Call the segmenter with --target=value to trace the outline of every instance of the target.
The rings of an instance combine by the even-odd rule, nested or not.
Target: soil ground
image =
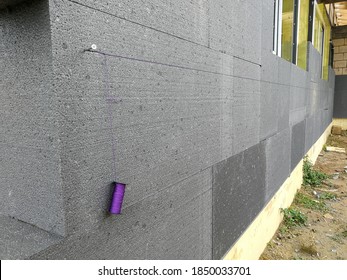
[[[328,174],[329,178],[325,180],[318,186],[302,186],[290,208],[298,210],[305,215],[307,219],[304,225],[297,225],[288,228],[285,222],[280,225],[278,230],[272,239],[268,244],[260,259],[265,260],[328,260],[347,260],[347,153],[327,152],[323,149],[314,166],[313,169]],[[342,136],[331,135],[327,141],[326,146],[331,146],[345,148],[347,152],[347,131],[343,131]]]

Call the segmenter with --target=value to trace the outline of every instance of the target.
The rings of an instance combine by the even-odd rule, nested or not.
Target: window
[[[313,32],[313,45],[321,55],[321,78],[327,80],[328,78],[329,59],[330,53],[329,49],[330,41],[330,34],[331,30],[330,21],[328,16],[326,12],[324,4],[317,4],[315,1],[314,6]]]
[[[331,28],[324,4],[318,4],[313,0],[274,0],[274,12],[273,35],[273,53],[307,71],[307,55],[308,41],[312,42],[313,45],[321,55],[322,59],[322,78],[328,79],[329,50],[330,32]]]
[[[308,0],[301,0],[298,6],[299,8],[298,32],[297,39],[297,59],[296,64],[301,68],[305,70],[307,70],[307,55],[308,41],[309,19],[309,7],[310,1]]]
[[[293,51],[294,23],[294,0],[283,0],[282,7],[282,34],[281,38],[282,52],[281,57],[290,62],[294,61],[293,60]]]
[[[304,39],[301,31],[305,30],[299,30],[299,20],[306,22],[308,17],[302,17],[300,11],[300,10],[307,11],[308,14],[308,9],[300,9],[300,0],[274,0],[274,14],[273,51],[274,53],[290,62],[297,64],[298,57],[302,61],[306,62],[305,58],[300,54],[305,53],[305,57],[307,52],[306,47],[301,44],[297,45],[299,40],[307,42],[305,37]],[[302,7],[305,8],[305,5]],[[306,65],[304,68],[306,69]]]

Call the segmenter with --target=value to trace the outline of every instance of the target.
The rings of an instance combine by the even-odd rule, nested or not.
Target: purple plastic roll
[[[125,190],[126,185],[125,184],[114,182],[116,183],[113,183],[114,188],[113,193],[112,199],[109,211],[112,214],[121,214],[121,210],[124,196]]]

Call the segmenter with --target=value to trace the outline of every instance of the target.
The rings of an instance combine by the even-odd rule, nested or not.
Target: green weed
[[[284,221],[283,219],[284,224],[287,228],[291,228],[297,226],[302,226],[306,224],[307,220],[307,216],[300,211],[292,208],[284,208],[286,209],[281,209],[281,211],[284,215]]]
[[[288,227],[286,225],[282,225],[281,227],[280,225],[279,232],[282,234],[284,234],[288,233]]]
[[[303,168],[303,181],[304,185],[309,186],[319,186],[324,180],[328,178],[328,175],[324,173],[313,169],[313,165],[306,156],[304,159]]]
[[[325,200],[332,200],[336,199],[336,195],[331,193],[325,192],[324,192],[320,194],[320,199]]]
[[[316,210],[323,211],[327,211],[327,205],[322,201],[318,201],[314,200],[307,196],[301,193],[297,193],[297,194],[294,201],[298,205],[300,205],[306,208]]]

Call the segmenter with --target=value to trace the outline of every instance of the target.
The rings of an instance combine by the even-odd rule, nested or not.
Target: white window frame
[[[275,15],[274,24],[275,22],[274,28],[274,32],[273,41],[274,39],[273,46],[273,53],[278,56],[281,57],[282,35],[282,10],[283,0],[275,0],[274,3],[275,5],[274,10],[275,8],[275,12],[274,17]]]
[[[298,2],[298,6],[297,23],[292,27],[297,29],[296,34],[296,45],[292,47],[295,47],[296,58],[295,65],[298,65],[298,53],[299,45],[300,25],[300,17],[301,1],[303,0],[299,0]]]
[[[317,6],[316,0],[314,0],[313,11],[312,27],[312,45],[314,46],[316,42],[315,41],[315,36],[314,32],[315,30],[315,26],[316,10],[316,4]]]

